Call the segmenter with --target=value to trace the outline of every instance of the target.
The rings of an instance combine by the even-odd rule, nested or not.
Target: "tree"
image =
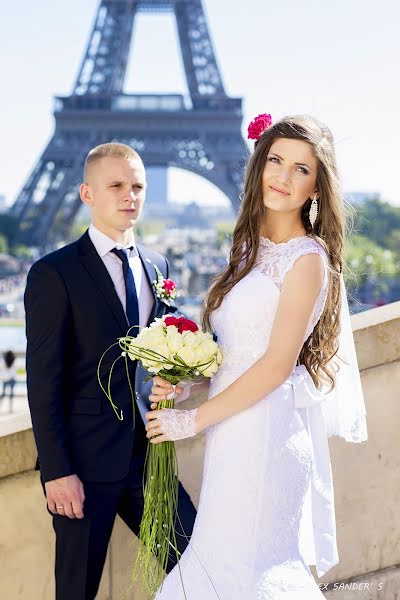
[[[0,235],[0,254],[7,254],[8,252],[8,243],[7,239],[4,235]]]
[[[364,205],[354,207],[354,219],[353,230],[354,234],[364,236],[379,246],[386,248],[395,252],[399,252],[400,248],[399,240],[400,238],[400,208],[376,199],[371,199],[366,201]]]
[[[0,235],[4,236],[6,240],[9,247],[12,245],[18,227],[18,223],[16,218],[7,213],[0,213]]]
[[[352,235],[347,241],[345,255],[347,266],[344,274],[348,288],[353,292],[357,291],[357,295],[362,296],[370,303],[377,300],[381,300],[386,297],[390,289],[390,285],[394,278],[398,277],[399,273],[399,267],[397,257],[395,253],[388,249],[382,248],[373,241],[365,236],[361,235]]]

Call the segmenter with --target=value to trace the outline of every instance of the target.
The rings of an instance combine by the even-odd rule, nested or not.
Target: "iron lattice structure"
[[[16,200],[11,210],[19,222],[18,234],[19,241],[33,246],[46,247],[67,239],[75,217],[81,205],[79,193],[84,157],[91,148],[101,143],[116,141],[128,144],[140,153],[146,166],[176,166],[201,175],[221,189],[230,199],[234,208],[238,208],[243,176],[242,167],[249,151],[241,135],[242,111],[242,99],[229,97],[225,92],[210,38],[201,0],[101,0],[83,60],[71,96],[55,98],[55,132]],[[138,11],[164,12],[171,11],[175,14],[180,45],[189,94],[124,94],[123,89],[135,16]]]

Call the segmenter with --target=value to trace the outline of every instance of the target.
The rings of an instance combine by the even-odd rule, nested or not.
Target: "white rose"
[[[200,345],[195,348],[196,363],[197,365],[201,365],[209,361],[210,360],[210,356],[209,354],[203,346],[204,345]]]
[[[216,344],[211,340],[206,340],[198,347],[201,349],[202,363],[207,362],[217,354],[218,349]]]
[[[158,346],[152,349],[163,357],[163,358],[168,360],[171,359],[171,354],[168,346],[166,342],[165,341],[157,345]],[[159,360],[162,360],[161,356]]]
[[[183,344],[183,340],[181,335],[178,330],[175,326],[171,326],[167,328],[166,338],[166,342],[170,350],[171,354],[179,354],[179,351]]]
[[[142,364],[145,369],[149,370],[150,367],[160,368],[160,364],[159,362],[154,360],[154,359],[144,357],[144,358],[137,359],[142,363]]]
[[[157,353],[162,353],[167,358],[169,358],[169,352],[165,342],[165,335],[163,332],[163,328],[146,328],[141,332],[137,338],[133,339],[130,345],[131,352],[130,356],[133,356],[133,353],[137,354],[140,361],[146,369],[150,370],[150,366],[155,368],[151,371],[156,373],[162,366],[157,356],[153,357],[145,354],[144,350],[150,350]]]
[[[155,329],[157,328],[164,329],[165,323],[164,325],[164,321],[167,315],[166,315],[162,318],[155,318],[154,320],[147,329]]]
[[[205,377],[212,377],[218,370],[218,364],[214,361],[212,364],[205,369],[200,369],[201,374]]]
[[[198,344],[198,338],[197,338],[195,333],[188,330],[186,330],[181,334],[182,336],[184,346],[193,348],[197,346]]]
[[[155,328],[157,329],[149,329],[141,335],[137,337],[136,341],[132,342],[133,346],[137,346],[140,348],[148,348],[157,352],[158,347],[165,342],[165,336],[162,329]]]
[[[194,349],[189,346],[184,345],[180,350],[179,353],[179,357],[189,366],[194,366],[197,364],[197,360],[196,355]]]
[[[202,330],[198,330],[195,334],[199,341],[199,343],[203,343],[207,341],[213,341],[213,339],[210,333],[208,332],[203,332]]]

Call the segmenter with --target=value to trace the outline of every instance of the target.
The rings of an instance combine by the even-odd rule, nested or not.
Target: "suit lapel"
[[[139,255],[145,274],[145,275],[153,297],[153,304],[147,326],[153,321],[156,315],[158,306],[158,299],[156,295],[154,286],[153,282],[156,280],[157,276],[155,269],[150,259],[146,255],[146,253],[142,246],[137,246],[138,251]]]
[[[79,241],[79,246],[81,254],[80,258],[84,266],[100,291],[108,304],[124,333],[126,333],[128,327],[128,323],[121,303],[115,290],[113,282],[102,260],[91,241],[87,231]]]

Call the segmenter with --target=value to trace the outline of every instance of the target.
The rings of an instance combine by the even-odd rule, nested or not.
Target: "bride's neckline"
[[[287,245],[296,240],[304,238],[310,238],[313,236],[310,236],[306,234],[307,235],[297,236],[295,237],[290,239],[285,242],[274,242],[267,237],[263,236],[260,236],[260,243],[264,245],[271,246],[282,246]]]

